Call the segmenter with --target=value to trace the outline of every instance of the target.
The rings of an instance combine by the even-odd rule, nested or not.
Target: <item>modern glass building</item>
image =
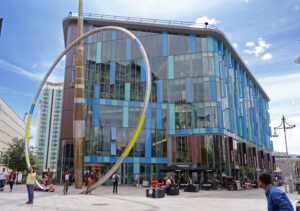
[[[46,172],[50,171],[51,177],[56,177],[57,164],[57,160],[59,148],[59,139],[62,107],[63,91],[63,83],[58,83],[46,82],[42,92],[42,98],[39,104],[38,123],[36,139],[36,144],[35,142],[36,150],[36,155],[42,166],[43,172]]]
[[[187,22],[145,19],[86,14],[84,21],[85,31],[98,27],[113,25],[123,27],[131,31],[140,39],[149,57],[152,75],[152,86],[151,101],[141,133],[131,153],[119,169],[122,184],[132,184],[134,173],[140,174],[142,179],[150,181],[151,177],[162,179],[164,174],[161,170],[171,166],[178,165],[187,169],[185,176],[192,172],[198,172],[197,179],[203,180],[202,170],[213,169],[215,177],[230,176],[238,179],[246,175],[253,178],[258,171],[272,171],[273,161],[271,154],[273,150],[268,109],[269,98],[224,34],[216,28],[209,25],[197,26]],[[143,105],[145,90],[145,63],[135,43],[124,34],[114,31],[105,31],[91,36],[85,40],[86,96],[86,138],[84,164],[86,169],[93,168],[104,172],[112,166],[121,154],[129,141],[138,121]],[[72,154],[73,82],[75,51],[75,47],[67,54],[66,63],[61,139],[62,150],[60,155],[62,166],[72,169]],[[71,15],[63,20],[64,36],[66,46],[77,37],[77,17]]]

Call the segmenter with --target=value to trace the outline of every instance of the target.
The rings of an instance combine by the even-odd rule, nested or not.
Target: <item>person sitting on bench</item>
[[[158,195],[158,190],[160,190],[160,186],[157,180],[153,178],[152,177],[151,184],[150,190],[152,190],[152,194],[153,192],[156,199]]]

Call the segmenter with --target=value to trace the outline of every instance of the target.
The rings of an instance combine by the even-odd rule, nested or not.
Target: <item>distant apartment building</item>
[[[8,150],[13,142],[14,137],[15,138],[24,138],[26,125],[25,123],[11,107],[0,97],[0,160],[2,156],[7,150]]]
[[[63,90],[63,83],[56,83],[46,82],[43,91],[42,98],[39,103],[38,122],[36,140],[36,153],[37,157],[41,164],[44,172],[49,170],[54,175],[56,174],[57,162],[57,158],[59,147],[59,141],[60,127],[61,117]]]

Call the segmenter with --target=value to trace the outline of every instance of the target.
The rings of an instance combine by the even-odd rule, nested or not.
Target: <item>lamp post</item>
[[[278,137],[277,132],[276,134],[276,130],[281,129],[285,130],[284,131],[284,134],[286,150],[286,157],[288,165],[288,172],[287,172],[289,176],[291,175],[290,172],[290,164],[288,154],[287,139],[286,134],[286,130],[289,129],[295,128],[296,127],[295,123],[294,125],[291,125],[286,122],[286,118],[283,116],[281,120],[281,124],[279,126],[275,127],[274,128],[274,132],[273,137]],[[285,181],[285,191],[287,194],[287,186]],[[285,174],[284,179],[286,176]],[[289,191],[292,192],[292,190]],[[293,178],[293,173],[292,176]]]

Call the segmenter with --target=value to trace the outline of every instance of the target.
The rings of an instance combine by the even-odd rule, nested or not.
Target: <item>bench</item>
[[[154,190],[153,190],[152,194],[149,194],[150,189],[146,189],[146,197],[153,198],[163,198],[165,197],[165,193],[164,190],[157,190],[158,191],[157,193],[157,197],[156,197],[155,192],[156,190]]]

